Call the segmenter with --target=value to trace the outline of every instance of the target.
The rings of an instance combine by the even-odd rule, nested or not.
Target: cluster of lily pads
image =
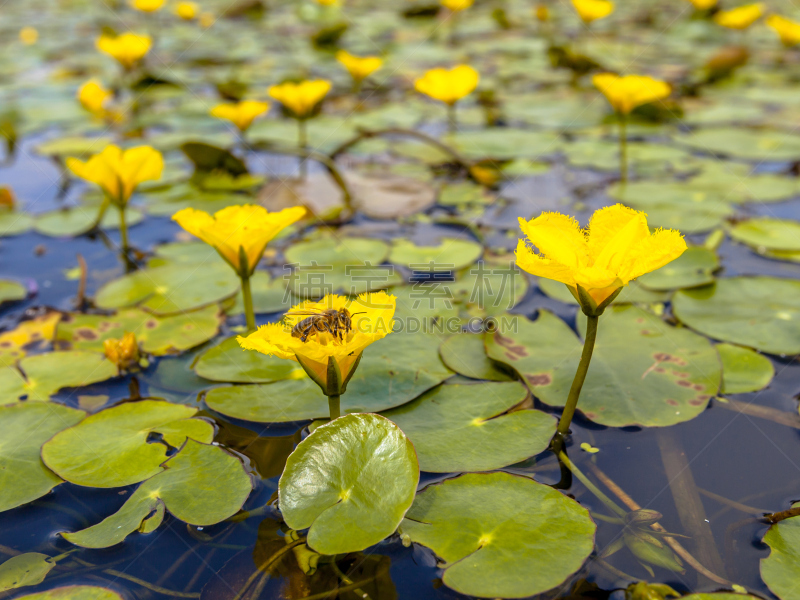
[[[693,572],[713,583],[719,600],[759,592],[659,523],[663,515],[637,505],[631,481],[613,482],[594,459],[599,448],[570,439],[572,415],[590,427],[666,428],[695,419],[712,406],[785,423],[797,416],[727,398],[766,389],[776,375],[773,363],[800,354],[800,284],[791,265],[800,261],[800,223],[769,207],[796,197],[800,138],[792,132],[794,89],[784,87],[800,25],[774,12],[765,21],[779,36],[780,48],[757,23],[769,11],[761,4],[733,8],[702,0],[622,6],[606,0],[572,0],[573,9],[519,1],[415,0],[404,7],[348,0],[200,5],[139,0],[110,9],[63,1],[39,28],[19,27],[20,64],[1,59],[3,112],[0,121],[9,159],[48,161],[59,175],[57,196],[44,212],[24,193],[0,192],[0,236],[9,243],[30,231],[54,238],[89,236],[118,255],[125,272],[97,273],[84,263],[68,274],[80,281],[74,308],[42,310],[0,332],[0,429],[0,511],[22,510],[66,484],[103,490],[131,489],[124,503],[81,527],[60,531],[49,553],[20,551],[0,564],[0,591],[41,584],[53,588],[23,597],[36,600],[121,597],[111,586],[49,586],[50,579],[80,566],[166,596],[196,597],[89,563],[80,549],[104,549],[155,533],[171,518],[199,531],[263,516],[275,543],[255,559],[259,569],[231,598],[257,598],[286,559],[323,592],[367,596],[382,567],[360,553],[381,544],[411,547],[435,560],[443,585],[468,596],[512,598],[566,589],[585,574],[627,587],[631,599],[679,596],[670,586],[647,583]],[[800,510],[775,505],[763,540],[771,549],[760,570],[765,586],[782,600],[797,598]],[[646,54],[632,63],[609,49],[617,23],[638,23],[640,8],[653,22],[678,15],[664,48],[686,68],[678,74]],[[269,471],[222,435],[226,427],[310,422]],[[720,276],[730,247],[790,275]],[[144,249],[137,239],[159,217],[170,217],[185,230],[174,240]],[[582,485],[573,497],[531,476],[549,460]],[[11,309],[34,297],[33,287],[14,277],[0,281],[0,300]],[[174,363],[193,376],[188,394],[176,395],[155,374]],[[98,35],[90,41],[57,35],[59,27],[87,26]],[[129,399],[101,393],[115,380],[131,383]],[[44,67],[53,78],[45,83],[24,77],[30,66]],[[598,522],[614,530],[615,542],[597,545]],[[590,216],[585,230],[561,211]],[[264,503],[263,488],[279,475],[276,492]],[[361,557],[348,573],[339,568],[353,555]],[[379,52],[355,37],[382,41]],[[334,310],[334,320],[308,322]]]

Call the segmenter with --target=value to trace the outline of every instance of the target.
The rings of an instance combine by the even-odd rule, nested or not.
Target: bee
[[[345,308],[338,309],[328,309],[316,311],[300,311],[287,313],[287,316],[306,316],[308,317],[296,323],[292,329],[291,336],[300,338],[301,342],[307,342],[309,335],[327,332],[340,341],[344,341],[344,337],[352,330],[352,317],[362,313],[351,313]]]

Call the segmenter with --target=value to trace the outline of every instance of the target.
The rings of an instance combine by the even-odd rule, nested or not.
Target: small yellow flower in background
[[[161,9],[164,5],[166,0],[130,0],[131,6],[137,10],[144,12],[155,12]]]
[[[588,453],[593,454],[597,453],[601,450],[598,449],[600,448],[594,447],[590,444],[586,442],[584,442],[580,444],[580,448],[584,451]]]
[[[292,308],[285,316],[282,322],[265,325],[246,337],[239,336],[238,340],[242,348],[298,362],[308,374],[322,389],[325,395],[337,397],[346,390],[347,383],[352,376],[366,347],[392,332],[397,298],[382,292],[363,294],[354,299],[335,295],[326,296],[320,302],[306,301]],[[338,335],[316,329],[303,342],[300,335],[292,334],[293,327],[313,315],[317,315],[329,309],[348,316],[350,320],[350,328],[344,327],[342,321],[338,322]]]
[[[427,71],[423,76],[415,81],[415,89],[419,92],[451,106],[474,91],[479,83],[480,77],[475,69],[467,65],[459,65],[449,70],[442,68],[438,68]]]
[[[474,0],[441,0],[442,6],[453,12],[457,12],[465,10],[469,8],[473,5]]]
[[[130,33],[125,33],[115,37],[103,35],[97,39],[96,45],[99,50],[116,59],[125,69],[130,70],[148,53],[151,47],[152,43],[150,36]]]
[[[308,80],[297,83],[288,82],[278,85],[271,86],[268,91],[270,96],[292,112],[297,119],[306,119],[330,91],[332,86],[328,80]]]
[[[0,211],[7,211],[14,210],[16,206],[16,198],[12,188],[7,186],[0,186]]]
[[[626,115],[633,111],[636,107],[668,97],[672,91],[670,85],[663,81],[647,76],[632,75],[620,76],[609,73],[594,75],[592,81],[595,86],[606,98],[614,109],[621,114]]]
[[[698,10],[708,10],[717,5],[718,0],[687,0],[692,3],[694,7]]]
[[[231,122],[243,133],[248,129],[256,118],[266,113],[270,107],[270,103],[251,100],[247,100],[236,103],[222,103],[211,109],[210,114],[217,118],[227,120]]]
[[[193,2],[179,2],[175,9],[175,14],[180,18],[188,21],[192,20],[196,18],[199,11],[199,5]]]
[[[571,0],[576,11],[585,24],[589,24],[596,20],[609,16],[613,12],[615,7],[614,3],[609,0]]]
[[[714,17],[714,21],[721,26],[732,29],[743,30],[748,28],[758,20],[765,13],[765,5],[761,2],[742,6],[729,10],[718,12]]]
[[[337,61],[343,65],[348,71],[355,82],[359,83],[383,66],[383,59],[377,56],[359,57],[351,54],[344,50],[339,50],[336,55]]]
[[[124,151],[115,145],[109,145],[100,153],[93,156],[86,162],[71,157],[66,159],[66,166],[75,175],[87,181],[97,184],[104,192],[110,201],[119,207],[125,206],[138,185],[146,181],[156,180],[161,177],[164,165],[162,154],[150,146],[135,147]]]
[[[214,14],[210,12],[205,12],[200,15],[199,20],[200,25],[205,29],[212,27],[216,21],[216,18]]]
[[[323,6],[334,6],[338,4],[340,0],[317,0],[317,3]]]
[[[574,218],[558,213],[544,213],[528,222],[520,217],[520,226],[525,237],[519,241],[516,253],[516,263],[522,269],[534,275],[565,283],[586,312],[600,308],[633,279],[664,266],[681,255],[688,248],[681,234],[674,230],[659,230],[651,234],[645,213],[618,204],[595,211],[586,230],[582,230]],[[538,254],[529,248],[529,244],[537,249]]]
[[[545,22],[549,21],[551,17],[549,8],[544,4],[539,4],[535,6],[534,12],[535,18],[540,22]]]
[[[186,208],[173,215],[172,219],[188,232],[214,247],[223,259],[230,264],[238,274],[248,277],[252,274],[261,258],[268,243],[281,231],[304,217],[307,209],[300,207],[294,207],[271,213],[261,206],[255,205],[242,205],[224,208],[213,215],[193,208]]]
[[[31,45],[35,44],[38,40],[39,36],[38,30],[33,27],[28,26],[21,29],[19,33],[19,38],[22,43],[26,45]]]
[[[800,41],[800,23],[789,19],[779,15],[770,15],[766,20],[766,24],[774,30],[778,35],[783,45],[789,47],[797,45]]]
[[[120,371],[128,370],[139,365],[141,354],[135,334],[130,332],[126,332],[122,339],[117,339],[111,338],[104,341],[103,345],[105,355],[109,361],[115,364]]]
[[[103,112],[107,101],[113,96],[112,92],[104,87],[98,80],[92,79],[83,84],[78,90],[77,97],[83,108],[90,112],[95,114]]]

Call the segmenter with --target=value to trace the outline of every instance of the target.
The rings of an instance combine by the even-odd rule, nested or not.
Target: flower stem
[[[456,134],[457,128],[457,118],[456,103],[448,104],[448,133],[452,135]]]
[[[587,327],[584,345],[577,371],[570,389],[567,401],[559,423],[557,431],[560,435],[565,435],[569,432],[569,428],[576,409],[582,387],[584,383],[589,367],[595,343],[599,316],[587,316]]]
[[[330,416],[330,420],[333,421],[341,416],[340,407],[340,396],[338,395],[328,396]]]
[[[306,155],[307,151],[307,125],[305,119],[298,119],[298,144],[299,148],[303,154],[299,167],[300,179],[304,181],[307,176],[307,159]]]
[[[250,277],[241,277],[241,284],[244,308],[244,309],[248,331],[254,331],[256,328],[255,319],[252,296],[250,281]]]
[[[121,257],[125,265],[127,273],[128,272],[132,271],[135,267],[129,256],[129,250],[128,233],[125,212],[125,206],[123,205],[118,206],[120,218],[120,228],[121,250]]]
[[[558,459],[569,468],[572,472],[590,492],[608,508],[617,515],[624,518],[627,512],[619,506],[592,483],[580,469],[570,461],[565,452],[562,450],[558,452]]]
[[[627,115],[620,113],[619,118],[620,140],[620,172],[621,184],[626,185],[628,178],[628,155],[627,132]]]

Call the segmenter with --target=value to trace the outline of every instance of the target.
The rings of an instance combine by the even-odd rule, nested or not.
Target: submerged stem
[[[298,146],[303,154],[301,158],[299,170],[300,172],[300,179],[305,180],[307,176],[307,154],[308,150],[307,145],[307,124],[305,119],[298,119]]]
[[[626,511],[620,507],[615,503],[587,478],[585,474],[572,463],[563,450],[558,452],[558,457],[561,462],[566,465],[575,476],[582,482],[585,487],[613,512],[621,517],[625,517]]]
[[[598,316],[587,316],[587,327],[584,345],[577,371],[569,392],[568,398],[557,429],[559,434],[565,435],[569,432],[569,428],[577,406],[581,390],[585,380],[591,360],[596,339],[598,322]]]
[[[620,140],[620,172],[621,184],[626,185],[628,178],[628,155],[627,132],[627,115],[620,113],[619,118]]]
[[[340,395],[333,395],[328,397],[330,416],[330,420],[333,421],[341,416],[340,405]]]
[[[250,280],[250,277],[241,276],[241,281],[244,309],[248,331],[254,331],[256,327],[252,296]]]
[[[448,133],[453,136],[457,130],[457,116],[456,103],[448,104]]]

